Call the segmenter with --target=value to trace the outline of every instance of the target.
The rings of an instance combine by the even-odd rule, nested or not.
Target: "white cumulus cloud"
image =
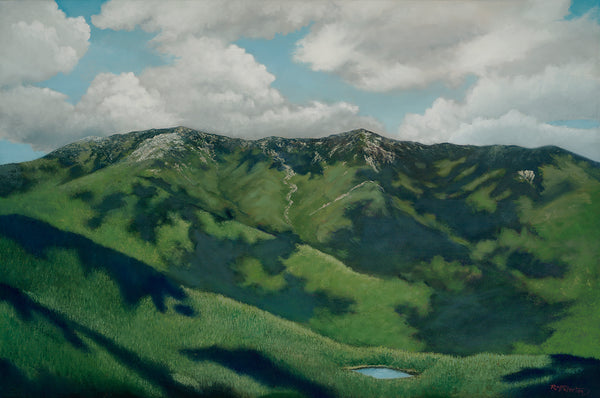
[[[16,86],[5,90],[0,90],[0,139],[33,144],[36,149],[46,150],[55,147],[57,142],[65,143],[80,137],[72,129],[69,115],[73,113],[74,107],[66,101],[66,95],[46,88]]]
[[[226,41],[232,41],[242,37],[271,39],[276,33],[286,34],[294,31],[306,25],[316,18],[326,14],[333,7],[325,1],[304,1],[292,0],[288,1],[272,0],[253,1],[241,0],[224,1],[220,0],[180,0],[175,3],[161,0],[146,0],[142,2],[110,1],[102,5],[101,14],[92,17],[92,23],[101,29],[130,30],[138,26],[149,32],[159,32],[158,42],[175,42],[190,35],[222,38]]]
[[[462,102],[439,98],[422,114],[407,114],[397,133],[400,138],[428,143],[445,142],[482,145],[497,144],[510,144],[532,147],[547,145],[557,145],[596,160],[600,160],[600,129],[580,129],[549,124],[554,121],[567,120],[597,119],[600,114],[600,79],[595,72],[595,64],[589,63],[561,66],[548,66],[542,73],[530,76],[492,76],[479,79]]]
[[[107,73],[98,74],[90,85],[86,93],[75,107],[74,112],[71,116],[76,126],[83,130],[102,132],[125,132],[133,130],[166,127],[176,124],[182,119],[166,110],[165,100],[157,90],[143,86],[137,76],[130,72],[118,75]]]
[[[82,17],[74,18],[67,18],[54,2],[6,1],[1,1],[0,6],[0,53],[2,57],[0,64],[0,87],[40,81],[47,79],[60,72],[70,72],[87,50],[90,33],[90,28]]]
[[[142,84],[150,90],[160,93],[167,111],[181,118],[181,123],[188,126],[207,129],[233,136],[255,138],[271,135],[292,136],[322,135],[358,125],[373,128],[382,128],[374,119],[358,116],[358,107],[344,103],[326,104],[315,102],[301,105],[289,103],[271,84],[276,78],[263,66],[242,48],[232,44],[227,44],[218,39],[189,36],[184,40],[164,45],[164,49],[178,58],[172,65],[147,69],[140,77]]]
[[[49,150],[89,135],[103,135],[140,129],[166,127],[177,124],[178,119],[166,111],[162,100],[156,91],[148,90],[139,84],[139,79],[131,73],[125,73],[118,75],[104,73],[96,76],[85,95],[75,106],[67,102],[67,96],[51,89],[28,86],[17,86],[0,92],[0,139],[29,143],[37,150]]]
[[[333,13],[314,22],[308,35],[299,41],[295,56],[296,61],[307,63],[312,69],[336,73],[348,82],[364,90],[381,92],[398,89],[424,86],[435,81],[444,81],[454,85],[468,75],[485,76],[492,74],[536,74],[547,66],[586,61],[593,57],[598,60],[598,40],[600,27],[591,17],[563,20],[568,13],[569,1],[562,0],[438,2],[422,1],[392,1],[361,1],[339,2]]]
[[[490,144],[512,145],[516,144],[527,147],[538,147],[552,144],[596,160],[600,160],[600,129],[581,129],[552,125],[542,122],[531,116],[525,115],[514,109],[497,118],[489,119],[478,117],[471,122],[461,124],[451,137],[452,142],[459,144],[492,145]]]
[[[304,104],[293,104],[271,85],[276,77],[242,48],[230,43],[240,37],[259,38],[271,38],[277,33],[286,34],[305,26],[313,20],[321,18],[335,7],[330,3],[318,1],[292,1],[284,2],[273,0],[255,2],[235,1],[180,1],[175,8],[170,2],[152,1],[133,4],[126,2],[111,1],[103,5],[101,13],[91,19],[99,28],[132,29],[139,25],[145,30],[159,33],[153,42],[160,51],[175,56],[176,60],[170,65],[146,69],[139,77],[141,84],[149,90],[158,93],[164,102],[166,111],[180,119],[182,124],[239,137],[258,138],[270,135],[289,136],[319,136],[360,126],[377,130],[382,130],[382,124],[372,118],[360,116],[358,107],[344,102],[329,104],[314,101]]]

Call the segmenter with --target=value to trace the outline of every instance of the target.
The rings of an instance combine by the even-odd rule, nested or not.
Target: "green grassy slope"
[[[526,368],[546,368],[554,360],[546,356],[511,356],[484,354],[461,359],[434,354],[418,354],[385,348],[357,348],[333,342],[293,323],[218,295],[183,288],[143,263],[96,244],[80,236],[57,230],[47,224],[21,217],[5,217],[0,220],[0,280],[0,356],[2,396],[63,396],[71,394],[90,396],[122,395],[135,396],[265,396],[276,393],[288,396],[492,396],[531,387],[569,376],[570,367],[555,370],[553,374],[521,380],[507,380]],[[367,364],[387,365],[417,374],[412,380],[380,381],[351,372],[347,368]],[[40,240],[24,242],[23,237],[30,233],[46,235],[53,231],[51,242]],[[138,284],[131,286],[130,269],[138,276]]]
[[[466,355],[488,352],[508,354],[568,354],[600,358],[596,340],[600,338],[597,253],[600,187],[598,165],[556,148],[525,149],[514,147],[463,147],[446,144],[430,146],[389,140],[362,130],[321,139],[305,140],[266,139],[254,142],[237,140],[180,128],[119,135],[103,140],[88,140],[67,146],[38,161],[0,167],[0,220],[6,225],[4,235],[18,247],[26,248],[30,239],[20,233],[18,225],[44,221],[35,240],[69,253],[88,241],[120,254],[163,277],[189,297],[219,298],[199,291],[219,294],[254,307],[244,307],[253,314],[257,307],[345,344]],[[520,366],[543,369],[547,381],[571,365],[563,357],[497,357]],[[218,348],[200,353],[189,347],[187,358],[216,357],[235,368],[231,350],[223,352],[221,343]],[[40,301],[21,285],[2,279],[2,283],[23,293],[37,305]],[[524,374],[514,386],[536,385],[541,379]],[[159,297],[141,292],[125,294],[126,302],[148,295],[156,307]],[[237,393],[248,389],[255,396],[269,391],[235,383]],[[50,237],[71,232],[76,245]],[[498,373],[493,372],[491,392],[501,391]],[[132,278],[107,269],[109,280]],[[263,358],[265,347],[242,355]],[[440,356],[467,366],[476,356],[459,360]],[[371,353],[378,350],[339,347],[355,352]],[[44,295],[49,301],[60,292],[52,291]],[[186,302],[181,309],[184,313],[195,306]],[[536,362],[525,366],[520,358]],[[69,320],[74,314],[60,310]]]

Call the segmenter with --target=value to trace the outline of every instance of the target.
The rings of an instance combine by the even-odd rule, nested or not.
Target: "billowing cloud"
[[[64,143],[79,137],[81,133],[74,130],[72,116],[75,108],[66,101],[66,95],[49,89],[30,86],[28,84],[45,80],[60,72],[67,73],[72,70],[87,50],[90,28],[82,17],[74,18],[67,18],[54,2],[26,2],[9,1],[0,3],[0,51],[2,55],[0,66],[0,139],[34,144],[37,149],[50,149],[58,143]]]
[[[538,73],[548,65],[582,62],[590,60],[590,50],[597,48],[600,26],[591,18],[563,20],[568,13],[569,1],[535,1],[446,2],[408,1],[362,1],[340,2],[330,17],[315,21],[308,35],[299,41],[295,56],[296,61],[307,63],[312,69],[336,73],[351,84],[368,91],[384,91],[424,86],[436,80],[456,84],[467,75],[486,76],[493,74],[517,75]]]
[[[111,1],[102,5],[101,14],[92,17],[93,24],[101,29],[128,30],[140,26],[147,31],[160,33],[156,40],[161,43],[174,42],[191,35],[199,37],[217,37],[227,41],[233,41],[241,37],[270,39],[277,33],[286,34],[294,31],[323,16],[332,8],[331,4],[321,1],[291,1],[269,0],[257,1],[235,0],[226,1],[218,0],[181,0],[175,4],[162,0],[150,0],[141,2],[133,2]]]
[[[532,147],[547,145],[557,145],[596,160],[600,160],[600,129],[579,129],[549,124],[554,121],[563,120],[596,119],[600,113],[600,100],[597,94],[600,90],[600,79],[595,72],[596,65],[592,62],[584,64],[566,65],[561,67],[549,66],[541,73],[536,75],[511,77],[495,76],[480,78],[463,101],[448,100],[443,98],[437,99],[432,106],[422,114],[407,114],[398,131],[398,136],[403,139],[419,141],[424,143],[451,142],[461,144],[510,144]]]
[[[129,72],[118,75],[107,73],[98,74],[90,85],[86,93],[75,107],[71,119],[74,123],[74,127],[86,131],[103,133],[108,132],[125,132],[138,129],[145,129],[172,126],[182,121],[180,117],[169,112],[166,108],[165,100],[156,89],[145,87],[133,73]]]
[[[159,34],[153,41],[160,51],[176,56],[176,61],[171,65],[147,69],[139,77],[144,86],[159,93],[164,101],[167,111],[179,117],[182,124],[235,136],[257,138],[270,135],[289,136],[317,136],[360,126],[380,130],[383,125],[372,118],[359,116],[358,106],[342,102],[328,104],[317,102],[294,104],[285,99],[280,92],[271,86],[276,77],[242,48],[228,43],[241,37],[258,38],[272,38],[276,33],[287,34],[327,15],[334,8],[331,3],[316,1],[271,1],[251,2],[250,1],[180,1],[176,7],[164,1],[148,1],[143,3],[109,2],[103,5],[101,13],[91,19],[100,28],[131,29],[137,26]]]
[[[270,108],[284,103],[284,99],[278,91],[271,87],[271,83],[275,80],[275,76],[268,72],[265,66],[256,62],[254,57],[238,46],[225,44],[217,39],[189,37],[185,40],[163,47],[178,59],[171,65],[147,69],[140,77],[145,85],[159,91],[170,108],[174,110],[186,120],[195,120],[208,118],[223,128],[228,122],[220,117],[238,113],[242,115],[255,116]]]
[[[207,129],[234,136],[257,138],[270,135],[293,136],[322,135],[350,127],[363,126],[373,128],[381,128],[380,124],[372,119],[358,116],[358,107],[344,103],[326,104],[315,102],[303,105],[292,104],[283,97],[280,92],[271,86],[276,77],[268,72],[265,66],[257,62],[254,57],[238,46],[224,43],[218,39],[190,37],[185,40],[165,45],[164,49],[177,56],[177,60],[172,65],[148,69],[139,77],[144,86],[160,94],[168,111],[179,116],[185,125]]]
[[[73,111],[74,107],[66,101],[66,95],[46,88],[16,86],[6,90],[0,90],[0,139],[33,144],[36,149],[49,149],[54,147],[57,142],[66,143],[80,136],[72,130],[69,116]]]
[[[521,113],[514,109],[497,118],[489,119],[478,117],[470,123],[462,123],[451,137],[451,142],[459,144],[492,145],[490,144],[517,145],[533,148],[552,144],[600,162],[600,129],[580,129],[561,126],[556,126],[541,122],[533,117]]]
[[[67,18],[54,2],[37,2],[33,4],[27,1],[1,1],[0,6],[0,51],[2,58],[0,65],[0,87],[42,81],[47,79],[60,72],[69,72],[86,52],[90,35],[90,29],[83,17],[73,18]]]
[[[398,137],[429,143],[446,141],[477,144],[510,143],[528,146],[555,144],[592,156],[597,139],[596,130],[583,130],[550,125],[553,120],[598,119],[598,40],[600,27],[592,17],[565,20],[571,2],[567,0],[541,1],[433,2],[384,0],[380,1],[291,2],[282,7],[280,2],[184,2],[176,9],[163,2],[147,2],[143,7],[112,1],[103,6],[102,13],[93,20],[97,26],[128,30],[138,25],[147,30],[161,32],[155,41],[161,50],[178,56],[181,62],[169,67],[148,71],[140,78],[149,85],[160,75],[163,83],[159,90],[190,124],[204,122],[222,131],[251,136],[257,127],[269,130],[285,129],[283,121],[287,120],[292,135],[295,115],[320,111],[342,117],[350,123],[356,123],[356,117],[341,116],[341,109],[356,109],[348,104],[336,104],[331,110],[322,104],[305,109],[288,103],[269,84],[275,78],[259,66],[241,48],[217,44],[243,37],[271,37],[276,33],[285,33],[311,23],[310,32],[298,42],[294,58],[315,70],[335,73],[351,84],[363,90],[379,92],[426,86],[436,80],[458,85],[466,76],[477,76],[478,81],[462,102],[440,98],[422,115],[407,115],[398,132]],[[188,85],[197,93],[190,97],[177,95],[183,91],[169,89]],[[225,75],[231,78],[219,87],[210,85],[211,78],[222,83]],[[323,124],[323,129],[336,124],[316,116]],[[274,128],[276,119],[282,127]],[[203,72],[194,76],[192,70]]]
[[[139,84],[139,79],[129,72],[119,75],[104,73],[97,76],[80,102],[74,106],[67,102],[67,96],[51,89],[28,86],[20,86],[0,91],[0,139],[8,139],[12,141],[31,143],[34,149],[48,150],[89,135],[103,135],[140,129],[171,126],[177,124],[177,119],[166,111],[159,94],[154,91],[149,91]]]

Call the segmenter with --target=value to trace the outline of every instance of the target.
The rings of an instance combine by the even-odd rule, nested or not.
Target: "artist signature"
[[[590,390],[586,388],[577,387],[573,387],[566,385],[561,385],[551,384],[550,386],[550,390],[553,391],[568,393],[573,393],[582,396],[586,396],[590,394]]]

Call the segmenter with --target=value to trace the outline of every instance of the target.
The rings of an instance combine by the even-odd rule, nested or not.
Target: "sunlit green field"
[[[9,385],[15,395],[57,395],[83,392],[89,394],[129,392],[141,396],[185,395],[195,392],[217,395],[265,396],[277,392],[295,392],[307,396],[495,396],[510,389],[551,380],[549,376],[516,383],[503,382],[502,377],[526,368],[547,366],[552,360],[546,356],[530,356],[482,354],[464,358],[383,348],[361,348],[337,343],[293,323],[221,296],[178,287],[173,297],[166,294],[159,298],[164,306],[161,312],[150,296],[157,293],[149,285],[147,293],[134,302],[125,301],[120,287],[104,269],[86,269],[76,250],[49,248],[38,257],[22,249],[13,241],[4,238],[0,240],[2,291],[0,310],[0,356],[3,362],[3,385]],[[367,364],[385,365],[415,373],[415,378],[381,381],[351,372],[345,368]],[[13,383],[8,374],[17,375],[22,383]],[[183,307],[190,311],[183,314],[177,309]]]
[[[139,161],[127,159],[142,136],[128,135],[114,150],[120,160],[105,164],[94,147],[81,144],[65,158],[53,156],[0,171],[0,179],[7,181],[0,193],[0,369],[0,385],[8,385],[6,396],[131,394],[135,396],[264,396],[281,393],[291,396],[548,396],[557,383],[578,383],[592,391],[591,375],[600,369],[600,287],[598,263],[600,256],[600,174],[596,165],[555,149],[530,150],[506,148],[400,147],[401,161],[365,164],[360,151],[372,145],[367,134],[325,139],[312,149],[278,149],[278,141],[246,147],[217,138],[209,151],[193,140],[183,152]],[[348,370],[360,365],[385,365],[413,373],[409,379],[377,380]],[[529,182],[517,172],[534,168],[535,178]],[[383,151],[397,150],[389,142]]]

